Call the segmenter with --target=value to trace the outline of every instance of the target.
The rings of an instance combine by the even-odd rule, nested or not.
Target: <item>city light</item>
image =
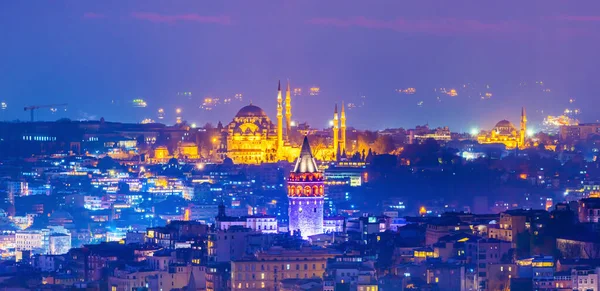
[[[83,1],[76,6],[47,10],[46,4],[11,2],[1,35],[10,44],[11,64],[2,70],[9,77],[0,88],[0,217],[0,273],[6,274],[1,290],[66,290],[85,285],[89,290],[167,289],[171,290],[338,289],[381,290],[490,290],[519,289],[600,290],[598,262],[600,255],[600,113],[596,109],[595,51],[574,44],[557,50],[520,25],[503,29],[501,20],[492,17],[487,24],[474,23],[473,15],[498,16],[497,6],[484,1],[461,14],[461,2],[444,5],[445,16],[421,1],[404,14],[419,12],[404,21],[394,21],[404,7],[401,1],[388,1],[384,7],[351,7],[338,0],[335,14],[316,19],[310,1],[256,3],[240,6],[207,3],[199,13],[172,10],[166,5],[128,4],[127,11],[119,11],[120,2],[103,9]],[[593,4],[575,11],[547,4],[542,11],[523,9],[502,17],[523,25],[531,19],[564,18],[535,22],[534,32],[565,31],[575,27],[592,31],[589,18],[600,17]],[[31,45],[37,51],[66,52],[73,61],[91,57],[86,49],[72,49],[70,43],[86,43],[97,34],[97,27],[120,21],[121,16],[136,22],[136,37],[125,42],[105,41],[94,43],[94,58],[111,66],[96,66],[92,77],[87,66],[58,66],[53,54],[29,55]],[[331,42],[346,44],[364,38],[365,32],[345,26],[388,29],[384,52],[361,45],[330,46]],[[78,28],[61,30],[61,42],[47,43],[46,19],[60,19],[61,26]],[[498,38],[505,48],[508,34],[537,45],[516,45],[501,51],[484,40]],[[439,44],[458,37],[467,49],[453,49],[451,54],[441,54]],[[36,29],[18,30],[23,10],[45,11],[44,17],[27,17],[27,23]],[[575,32],[567,41],[592,47],[599,41]],[[269,13],[278,17],[227,18],[241,9],[249,15]],[[540,55],[552,63],[514,61],[530,55]],[[550,75],[546,83],[520,71]],[[317,43],[305,41],[321,26]],[[190,48],[189,38],[211,49]],[[162,39],[166,31],[172,36],[157,44],[145,40]],[[142,53],[154,45],[161,53]],[[260,28],[271,27],[266,39]],[[126,73],[114,74],[115,68],[125,68]],[[126,57],[137,51],[134,62]]]

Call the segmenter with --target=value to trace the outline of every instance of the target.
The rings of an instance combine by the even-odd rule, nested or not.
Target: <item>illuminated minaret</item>
[[[281,88],[280,80],[278,84],[277,106],[277,147],[278,155],[282,155],[283,145],[283,104]]]
[[[345,113],[344,102],[342,102],[340,121],[341,123],[341,134],[340,147],[340,151],[341,153],[345,152],[346,148],[346,118]]]
[[[339,122],[338,118],[337,103],[335,106],[333,124],[333,151],[337,158],[338,149],[339,143],[338,132],[339,134]]]
[[[285,105],[286,128],[286,137],[289,142],[289,137],[291,134],[291,119],[292,115],[291,110],[291,102],[290,85],[289,80],[288,80],[286,92]]]
[[[525,145],[526,129],[527,131],[526,125],[527,123],[526,112],[524,107],[522,107],[521,117],[520,132],[519,145],[520,147],[524,147]]]

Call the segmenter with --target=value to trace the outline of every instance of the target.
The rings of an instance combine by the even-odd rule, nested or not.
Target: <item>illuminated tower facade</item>
[[[521,117],[520,130],[519,147],[525,147],[526,128],[527,121],[525,108],[523,106],[522,108]]]
[[[282,155],[283,145],[283,104],[280,80],[278,84],[277,106],[277,149],[278,155]]]
[[[345,107],[343,102],[342,101],[341,114],[341,119],[340,117],[341,125],[341,133],[340,148],[340,152],[342,153],[346,151],[346,124]]]
[[[338,136],[339,132],[339,121],[338,116],[337,105],[336,103],[334,111],[333,128],[333,152],[337,159],[337,156],[339,144],[339,140]]]
[[[324,180],[323,173],[318,171],[317,165],[309,144],[308,138],[305,135],[300,154],[293,170],[290,174],[287,183],[289,206],[289,230],[292,232],[300,232],[303,238],[313,235],[323,233]]]
[[[289,141],[289,137],[291,134],[291,120],[292,116],[291,109],[291,99],[290,84],[288,79],[287,85],[285,103],[285,107],[286,127],[286,136],[288,141]]]

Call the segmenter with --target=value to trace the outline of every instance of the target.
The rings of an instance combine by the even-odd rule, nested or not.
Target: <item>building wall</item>
[[[246,253],[248,242],[248,236],[257,233],[247,228],[234,227],[224,231],[220,229],[209,235],[208,248],[208,256],[210,262],[228,262],[242,258]]]
[[[232,262],[232,290],[273,290],[276,283],[283,279],[296,278],[308,278],[317,277],[322,278],[325,271],[326,258],[307,258],[307,260],[302,260],[298,261],[294,260],[258,261],[246,261]]]
[[[300,230],[302,237],[323,233],[323,215],[324,217],[323,209],[324,197],[289,197],[289,231],[295,231]]]
[[[16,250],[24,250],[43,249],[47,249],[47,235],[41,231],[18,231],[15,236],[15,244]]]
[[[57,235],[50,235],[49,242],[49,254],[57,255],[64,254],[68,253],[68,252],[71,248],[71,235],[69,234],[59,234]]]
[[[596,291],[600,290],[600,282],[598,282],[599,277],[598,274],[598,268],[594,269],[590,269],[582,270],[573,269],[571,277],[572,277],[572,290],[589,290]]]

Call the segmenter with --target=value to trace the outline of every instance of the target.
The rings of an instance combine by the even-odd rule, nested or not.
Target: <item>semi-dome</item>
[[[267,117],[266,112],[265,114],[264,110],[257,106],[250,104],[240,109],[236,115],[236,117]]]

